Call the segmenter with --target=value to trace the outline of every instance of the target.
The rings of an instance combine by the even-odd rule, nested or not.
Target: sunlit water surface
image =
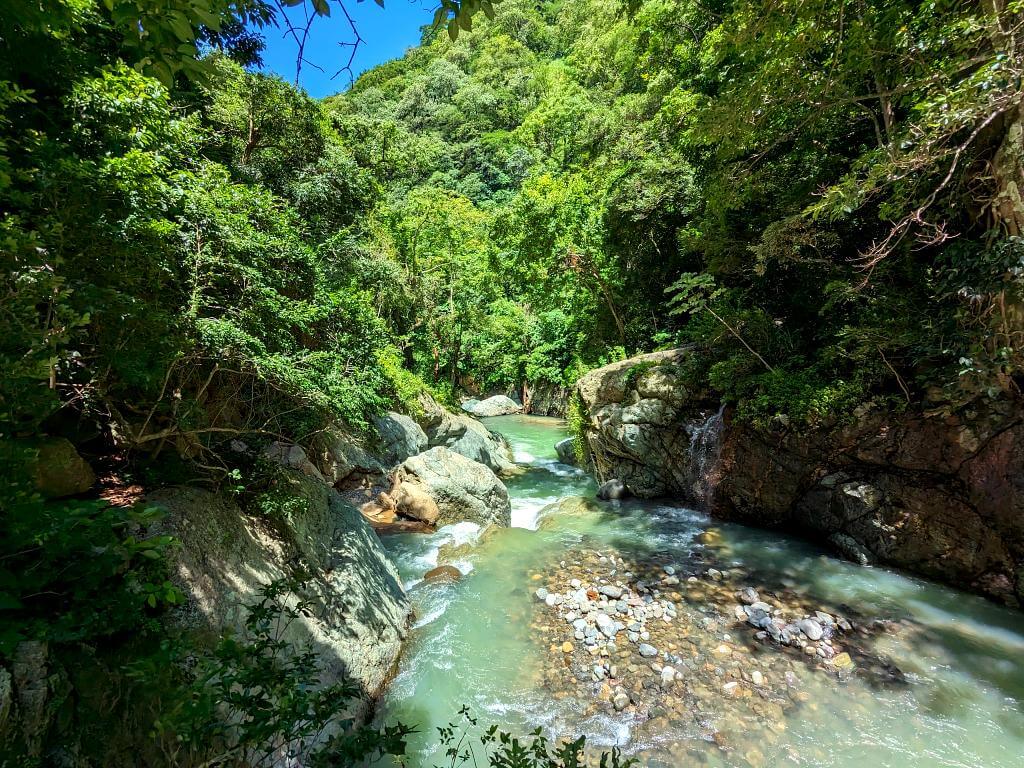
[[[514,527],[481,534],[473,524],[451,526],[431,535],[403,535],[384,538],[411,595],[416,614],[414,628],[398,672],[379,708],[380,718],[418,724],[420,734],[412,738],[410,766],[448,765],[437,749],[437,728],[455,720],[463,704],[482,722],[523,734],[540,724],[554,737],[586,735],[589,743],[603,747],[618,745],[649,764],[765,765],[1020,768],[1024,765],[1024,617],[973,596],[880,568],[862,568],[828,556],[804,542],[741,526],[723,526],[692,510],[654,501],[613,504],[541,517],[541,510],[568,496],[593,496],[594,482],[581,471],[558,463],[553,445],[567,434],[563,421],[515,416],[486,419],[489,427],[507,436],[525,473],[508,481]],[[580,550],[684,559],[702,547],[695,538],[711,525],[719,529],[731,565],[788,583],[826,605],[845,606],[863,616],[908,620],[914,631],[880,635],[870,642],[906,676],[907,684],[888,686],[855,674],[845,681],[810,671],[801,676],[803,703],[789,709],[770,740],[725,751],[684,724],[638,738],[635,720],[626,714],[597,710],[576,696],[555,697],[543,684],[545,667],[561,662],[531,625],[543,606],[532,597],[540,574],[549,574]],[[455,564],[466,576],[458,583],[421,583],[422,574],[440,561]],[[687,759],[669,760],[656,743]]]

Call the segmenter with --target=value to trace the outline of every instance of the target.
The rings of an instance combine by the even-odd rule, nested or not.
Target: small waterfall
[[[721,434],[723,425],[724,403],[717,412],[707,418],[704,422],[693,428],[689,448],[690,463],[694,479],[693,488],[695,498],[708,508],[712,499],[716,478],[714,474],[721,450]]]

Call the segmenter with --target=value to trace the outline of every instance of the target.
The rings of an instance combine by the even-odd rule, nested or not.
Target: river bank
[[[618,745],[650,765],[860,765],[866,760],[893,766],[1012,766],[1024,749],[1024,621],[1018,614],[957,591],[881,568],[860,568],[784,535],[716,522],[686,507],[639,501],[600,504],[592,500],[594,482],[579,470],[557,462],[554,445],[566,432],[557,420],[510,416],[486,421],[510,440],[516,461],[528,471],[508,481],[513,528],[484,531],[469,523],[440,529],[436,534],[385,537],[417,613],[412,633],[396,677],[381,702],[380,717],[419,723],[422,734],[413,741],[412,765],[431,765],[444,756],[430,753],[437,727],[447,725],[464,704],[483,724],[496,723],[522,734],[540,724],[551,737],[586,735],[596,749]],[[579,630],[580,606],[565,598],[580,590],[597,592],[593,613],[614,616],[619,608],[600,588],[621,589],[632,615],[612,638],[588,646],[588,621]],[[787,624],[809,617],[823,630],[817,641],[798,632],[791,643],[778,643],[743,610],[763,602]],[[421,582],[426,570],[448,562],[465,574],[458,582]],[[634,642],[629,628],[646,596],[663,607],[646,616]],[[655,656],[641,655],[642,642],[657,651]],[[744,602],[744,589],[756,592],[758,600]]]

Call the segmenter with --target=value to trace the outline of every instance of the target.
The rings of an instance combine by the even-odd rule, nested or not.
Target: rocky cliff
[[[758,429],[735,420],[705,393],[687,391],[680,381],[679,368],[689,351],[674,350],[636,357],[590,373],[576,387],[583,413],[584,435],[593,466],[602,479],[618,478],[636,496],[675,495],[705,508],[713,515],[750,524],[786,529],[824,542],[851,559],[896,566],[1013,604],[1024,603],[1024,416],[1018,404],[1003,400],[897,413],[862,407],[850,421],[801,429]]]

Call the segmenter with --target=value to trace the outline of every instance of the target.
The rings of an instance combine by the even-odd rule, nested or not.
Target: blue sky
[[[431,22],[436,4],[430,0],[385,0],[385,8],[381,8],[372,0],[346,0],[346,5],[364,41],[358,48],[352,68],[355,76],[383,62],[401,57],[408,48],[419,43],[421,26]],[[327,96],[346,89],[350,83],[346,72],[330,79],[348,60],[350,49],[341,47],[337,43],[353,40],[351,30],[335,0],[331,0],[332,15],[328,18],[319,18],[314,21],[305,51],[306,60],[323,68],[323,73],[307,63],[303,65],[299,83],[314,97]],[[296,45],[292,39],[283,37],[284,27],[265,29],[266,45],[264,56],[264,69],[279,74],[291,83],[295,79]],[[288,10],[295,21],[304,20],[302,6]]]

